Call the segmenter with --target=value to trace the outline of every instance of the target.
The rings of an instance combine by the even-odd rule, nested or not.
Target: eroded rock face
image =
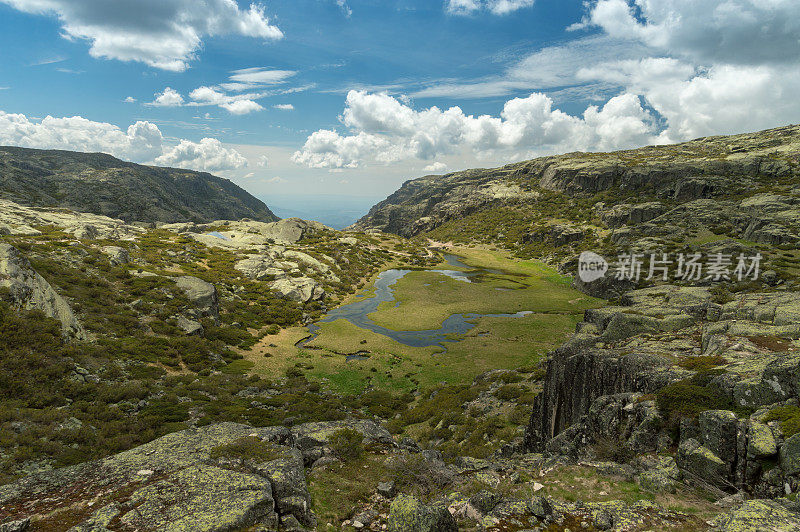
[[[29,310],[41,310],[44,314],[61,322],[63,331],[66,336],[78,339],[86,339],[85,331],[65,299],[61,297],[43,277],[33,270],[29,261],[15,247],[0,242],[0,287],[7,288],[13,301],[22,308]]]

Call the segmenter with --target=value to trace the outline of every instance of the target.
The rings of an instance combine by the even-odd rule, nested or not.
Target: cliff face
[[[265,204],[228,180],[207,173],[180,169],[145,166],[122,161],[107,154],[0,147],[0,196],[25,205],[43,207],[60,207],[78,211],[104,215],[128,221],[163,222],[193,221],[206,222],[222,219],[250,218],[261,221],[270,222],[278,219]]]

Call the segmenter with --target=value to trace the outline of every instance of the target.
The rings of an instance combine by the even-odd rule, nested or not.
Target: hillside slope
[[[265,204],[228,180],[207,173],[188,170],[147,166],[122,161],[106,154],[30,149],[15,147],[0,147],[0,197],[30,206],[43,207],[59,207],[109,216],[127,221],[164,222],[192,221],[205,222],[221,219],[235,219],[248,218],[268,222],[278,219]]]
[[[766,265],[786,281],[800,276],[800,256],[795,252],[800,234],[800,126],[789,126],[750,134],[710,137],[676,145],[648,147],[610,153],[575,153],[541,158],[492,169],[478,169],[410,180],[350,228],[363,231],[376,230],[407,236],[423,235],[435,240],[469,244],[480,243],[504,247],[525,258],[540,258],[574,274],[575,258],[581,251],[594,251],[610,257],[622,252],[672,251],[689,249],[699,252],[760,252],[768,259]]]

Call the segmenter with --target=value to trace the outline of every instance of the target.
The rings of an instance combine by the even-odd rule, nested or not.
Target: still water
[[[379,326],[367,316],[376,310],[381,303],[395,301],[393,285],[412,270],[394,269],[380,273],[374,285],[375,295],[337,308],[331,311],[321,320],[308,326],[311,336],[297,345],[301,347],[317,336],[320,329],[319,324],[344,319],[357,326],[388,337],[402,344],[413,347],[424,347],[441,345],[447,342],[458,342],[449,335],[463,335],[475,327],[475,320],[482,317],[505,317],[512,318],[523,317],[533,312],[525,311],[512,314],[477,314],[473,313],[453,314],[444,321],[439,329],[416,331],[398,331]],[[448,264],[455,267],[473,268],[467,272],[452,270],[429,270],[467,283],[472,282],[472,278],[484,274],[502,274],[500,270],[476,269],[464,264],[454,255],[445,255]]]

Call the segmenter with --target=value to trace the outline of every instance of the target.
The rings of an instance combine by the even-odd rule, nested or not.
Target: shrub
[[[271,442],[261,440],[260,438],[253,436],[245,436],[233,442],[215,447],[211,452],[211,458],[214,459],[224,458],[235,459],[255,460],[267,462],[278,458],[279,453]]]
[[[359,458],[364,454],[363,438],[362,434],[357,430],[349,428],[343,428],[334,432],[329,439],[330,446],[335,455],[344,461],[351,461]]]
[[[716,367],[727,364],[727,360],[720,356],[696,356],[684,358],[677,364],[683,368],[695,371],[708,371]]]

